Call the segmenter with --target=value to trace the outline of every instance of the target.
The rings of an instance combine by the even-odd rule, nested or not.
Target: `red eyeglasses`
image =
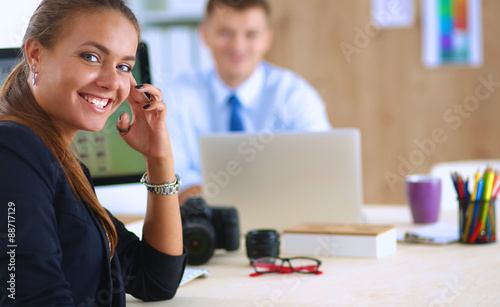
[[[253,277],[258,276],[267,273],[292,273],[294,272],[308,274],[314,274],[318,275],[323,273],[318,269],[322,262],[319,260],[314,258],[304,257],[282,258],[278,257],[263,257],[261,258],[253,259],[252,258],[250,262],[256,273],[249,274]],[[286,262],[289,265],[285,265]]]

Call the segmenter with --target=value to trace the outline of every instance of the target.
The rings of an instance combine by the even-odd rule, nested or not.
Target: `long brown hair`
[[[0,93],[0,121],[10,121],[20,123],[28,127],[38,135],[58,160],[73,192],[77,198],[89,205],[101,222],[108,236],[111,258],[117,243],[117,232],[108,214],[98,201],[96,196],[82,169],[78,160],[64,141],[61,133],[52,119],[38,104],[29,86],[30,69],[25,52],[25,44],[28,39],[35,39],[48,49],[53,48],[57,43],[61,33],[70,22],[75,14],[94,12],[105,12],[110,11],[120,13],[134,25],[137,31],[138,37],[140,36],[140,26],[135,16],[122,0],[43,0],[31,18],[25,35],[23,39],[22,54],[22,62],[16,66],[5,82]]]

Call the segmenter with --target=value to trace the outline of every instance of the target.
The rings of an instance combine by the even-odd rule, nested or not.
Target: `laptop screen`
[[[238,210],[242,231],[260,228],[272,228],[280,230],[306,222],[331,223],[362,223],[362,182],[360,132],[355,128],[333,129],[328,132],[298,132],[255,134],[227,134],[205,135],[200,138],[201,159],[203,183],[203,194],[209,205],[224,206],[234,206]]]

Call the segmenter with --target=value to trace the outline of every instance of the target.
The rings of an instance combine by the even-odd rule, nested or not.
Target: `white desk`
[[[259,307],[284,306],[455,306],[500,306],[500,243],[474,246],[455,243],[449,245],[441,246],[398,244],[397,252],[381,259],[338,258],[320,257],[323,263],[321,267],[323,275],[289,274],[269,274],[257,277],[248,276],[253,272],[246,257],[244,244],[234,254],[219,250],[208,264],[201,266],[210,270],[211,276],[206,279],[196,279],[180,287],[175,297],[170,301],[150,303],[143,303],[128,295],[127,306],[255,306]],[[399,233],[416,227],[411,222],[410,212],[406,206],[374,206],[366,205],[365,210],[368,223],[396,225]],[[441,217],[442,221],[456,224],[457,212],[452,212]]]

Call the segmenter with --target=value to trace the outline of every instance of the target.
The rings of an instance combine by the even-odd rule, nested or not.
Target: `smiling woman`
[[[6,230],[11,204],[15,204],[15,241],[11,242],[16,263],[12,271],[0,269],[0,280],[14,284],[8,296],[0,289],[0,305],[78,305],[125,306],[125,291],[143,300],[157,300],[173,298],[180,281],[186,259],[182,244],[182,232],[177,194],[149,192],[142,242],[104,209],[96,198],[87,168],[80,163],[71,149],[72,139],[79,130],[100,131],[108,118],[126,98],[133,114],[123,114],[116,124],[124,141],[145,158],[149,185],[165,186],[180,185],[179,180],[173,169],[173,159],[165,123],[166,109],[159,90],[151,85],[137,85],[131,73],[140,36],[140,29],[136,18],[121,0],[43,0],[33,15],[23,40],[23,59],[6,80],[0,95],[0,204],[1,233]],[[0,255],[0,267],[7,268],[12,257],[3,251]],[[145,91],[150,94],[151,99],[146,98]]]
[[[47,48],[34,38],[28,38],[25,44],[28,59],[32,67],[36,66],[37,82],[32,87],[35,98],[39,104],[56,123],[68,141],[72,139],[78,130],[100,131],[106,120],[126,98],[130,91],[131,70],[135,62],[135,55],[138,43],[136,30],[132,23],[117,12],[84,12],[72,18],[73,26],[63,30],[61,36],[66,38],[51,48]],[[57,87],[47,86],[57,84]]]

